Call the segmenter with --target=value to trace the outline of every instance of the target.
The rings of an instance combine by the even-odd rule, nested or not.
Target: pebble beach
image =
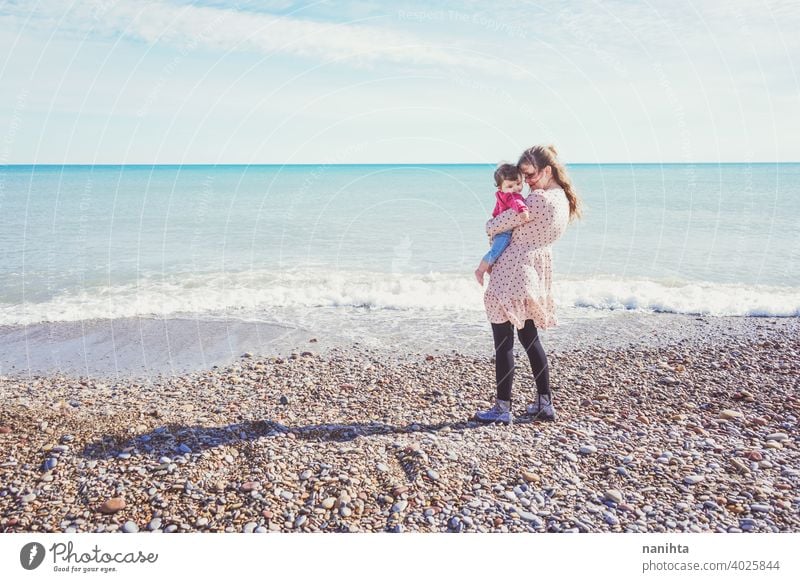
[[[60,374],[0,376],[0,532],[800,532],[800,325],[797,318],[710,318],[702,326],[688,316],[669,318],[669,333],[636,344],[602,340],[547,344],[557,422],[533,422],[523,411],[535,391],[525,355],[518,352],[513,405],[516,421],[510,426],[477,424],[470,417],[493,399],[494,367],[491,356],[459,353],[392,353],[357,345],[322,346],[313,336],[291,354],[244,353],[228,364],[172,375],[125,378]]]

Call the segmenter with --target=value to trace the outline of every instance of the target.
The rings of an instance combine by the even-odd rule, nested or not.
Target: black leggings
[[[497,398],[503,400],[510,400],[515,366],[513,350],[514,338],[514,326],[509,321],[501,324],[491,324],[494,338],[496,362]],[[524,328],[518,331],[518,336],[528,356],[537,387],[537,394],[550,394],[549,373],[547,358],[539,337],[533,320],[526,320]]]

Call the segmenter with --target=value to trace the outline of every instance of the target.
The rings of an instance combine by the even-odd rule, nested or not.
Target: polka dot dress
[[[523,329],[526,319],[532,319],[538,329],[544,329],[556,326],[557,322],[551,290],[552,276],[552,244],[563,235],[569,220],[569,204],[563,189],[534,190],[525,200],[530,210],[531,220],[525,224],[523,216],[509,209],[487,223],[487,233],[491,236],[513,228],[512,241],[493,266],[488,286],[484,295],[484,303],[488,319],[492,323],[502,323],[510,321],[517,329]]]

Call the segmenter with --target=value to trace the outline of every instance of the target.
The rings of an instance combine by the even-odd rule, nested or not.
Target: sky
[[[351,0],[342,2],[137,0],[101,1],[0,1],[0,164],[140,164],[461,163],[491,163],[516,159],[523,149],[538,143],[553,143],[568,163],[800,161],[800,10],[789,1],[731,0],[644,2],[633,1],[451,2]]]

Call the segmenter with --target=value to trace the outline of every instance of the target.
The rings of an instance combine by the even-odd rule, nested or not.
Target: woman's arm
[[[530,213],[519,213],[512,209],[510,209],[503,212],[496,217],[490,220],[486,224],[486,231],[489,236],[492,237],[501,232],[511,230],[525,223],[530,220]]]

